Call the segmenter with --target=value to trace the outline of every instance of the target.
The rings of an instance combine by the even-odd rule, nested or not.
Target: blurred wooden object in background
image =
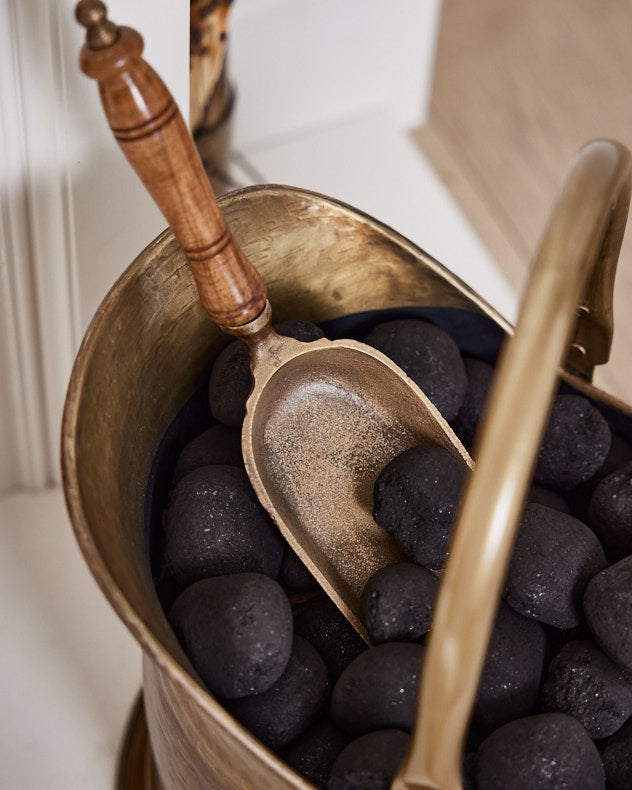
[[[632,148],[632,111],[628,83],[632,69],[630,34],[632,27],[632,0],[598,3],[593,0],[476,0],[444,0],[429,123],[415,134],[415,139],[435,166],[495,259],[516,288],[521,289],[555,192],[573,156],[584,142],[596,137],[611,137]],[[632,394],[632,310],[627,306],[632,296],[632,221],[629,221],[618,270],[614,305],[615,331],[610,363],[595,374],[595,384],[628,402]]]
[[[231,0],[191,0],[190,11],[190,96],[189,125],[194,135],[197,146],[216,194],[220,194],[231,186],[228,170],[228,146],[230,127],[230,118],[233,101],[233,92],[226,73],[226,51]]]

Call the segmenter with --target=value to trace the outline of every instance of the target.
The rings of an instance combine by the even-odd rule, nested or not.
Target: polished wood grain
[[[629,100],[629,75],[632,70],[632,54],[629,32],[632,27],[632,0],[598,3],[591,0],[536,0],[527,3],[516,0],[444,0],[429,121],[414,137],[427,154],[514,287],[521,292],[549,208],[569,161],[587,140],[608,136],[632,147],[632,105]],[[632,313],[628,307],[632,294],[632,234],[628,228],[618,269],[614,300],[614,337],[609,364],[595,371],[596,384],[628,401],[632,392]]]
[[[227,46],[231,0],[191,0],[190,9],[190,78],[189,125],[195,135],[201,128],[214,128],[218,120],[218,109],[213,99],[225,75],[225,57]]]
[[[266,293],[261,279],[236,242],[218,208],[204,168],[186,125],[168,90],[160,78],[142,58],[143,40],[136,31],[124,27],[116,28],[116,38],[103,46],[90,45],[91,38],[98,42],[98,36],[93,33],[108,20],[100,21],[98,13],[87,14],[103,4],[90,0],[78,4],[77,16],[80,21],[89,19],[87,42],[81,50],[80,63],[83,72],[98,81],[101,99],[109,124],[120,146],[172,228],[192,268],[204,307],[215,322],[221,325],[242,325],[256,318],[265,307]]]

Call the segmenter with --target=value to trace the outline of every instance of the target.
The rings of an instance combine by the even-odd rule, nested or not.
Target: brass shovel
[[[377,350],[351,340],[300,342],[277,334],[271,327],[271,311],[262,280],[233,238],[218,207],[189,132],[168,89],[142,57],[143,38],[131,28],[114,26],[105,16],[105,6],[97,0],[83,0],[76,6],[77,19],[88,29],[80,60],[81,70],[98,81],[105,114],[119,144],[171,226],[191,266],[203,306],[211,318],[226,332],[241,337],[249,344],[254,382],[242,431],[244,464],[256,493],[288,541],[338,607],[366,639],[358,614],[361,592],[368,578],[378,569],[407,556],[396,541],[372,519],[372,489],[378,473],[396,454],[423,441],[443,446],[471,468],[472,460],[432,403],[396,365]]]

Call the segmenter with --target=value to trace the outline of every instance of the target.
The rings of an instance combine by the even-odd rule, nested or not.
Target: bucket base
[[[163,790],[152,756],[146,725],[142,691],[141,690],[134,704],[127,723],[121,747],[116,786],[116,790]]]

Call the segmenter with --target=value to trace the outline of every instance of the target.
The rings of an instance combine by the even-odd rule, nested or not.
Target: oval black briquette
[[[447,549],[452,525],[461,494],[467,470],[465,464],[443,448],[428,444],[422,444],[404,451],[389,462],[379,475],[374,486],[374,517],[377,523],[393,535],[418,564],[435,569],[441,568]]]
[[[592,495],[588,510],[588,524],[595,532],[601,541],[607,555],[611,561],[617,561],[632,553],[632,461],[607,476],[599,482]]]
[[[566,394],[555,397],[538,456],[534,476],[536,482],[564,491],[568,491],[591,478],[603,464],[610,448],[611,440],[610,428],[602,414],[583,396],[572,394]]]
[[[538,504],[544,505],[552,509],[565,513],[570,513],[570,508],[565,498],[558,492],[540,485],[533,483],[527,494],[527,501]]]
[[[330,718],[327,716],[317,722],[285,748],[280,751],[279,755],[293,768],[319,788],[324,788],[334,763],[338,756],[349,742],[349,737],[333,724]]]
[[[584,610],[590,630],[605,653],[619,666],[632,674],[632,554],[595,575],[588,583],[584,597]]]
[[[585,483],[579,485],[567,494],[571,513],[585,522],[589,524],[589,506],[590,500],[598,484],[606,477],[632,461],[632,446],[616,432],[611,432],[611,443],[609,452],[604,462],[593,477]]]
[[[345,668],[359,655],[367,649],[367,645],[330,599],[321,598],[308,601],[296,615],[294,623],[295,633],[308,640],[316,649],[327,665],[331,680],[333,684]]]
[[[583,523],[571,516],[538,504],[528,503],[524,509],[505,585],[504,598],[519,613],[558,628],[571,628],[579,624],[582,618],[582,598],[588,581],[607,565],[601,545],[592,531]]]
[[[408,733],[395,729],[382,729],[362,736],[351,742],[341,753],[334,764],[326,786],[327,790],[389,790],[393,778],[405,754],[409,739]]]
[[[447,421],[454,420],[463,402],[467,384],[467,378],[464,364],[457,345],[445,331],[434,325],[418,319],[403,319],[380,323],[365,337],[365,342],[379,350],[395,362],[420,388],[437,408]]]
[[[317,652],[306,640],[295,636],[290,656],[283,674],[267,691],[253,696],[224,700],[225,707],[270,749],[277,750],[287,745],[300,735],[324,713],[329,697],[330,685],[326,666]]]
[[[506,604],[501,602],[489,645],[479,686],[474,712],[474,717],[478,723],[489,730],[495,729],[511,720],[529,715],[535,709],[547,648],[547,640],[541,625],[536,621],[523,617]]]
[[[278,578],[279,582],[289,591],[297,593],[303,593],[315,591],[319,589],[318,583],[314,577],[293,549],[286,543]]]
[[[252,388],[252,377],[250,371],[250,355],[247,345],[241,340],[237,339],[229,343],[216,358],[209,377],[209,402],[212,416],[221,423],[236,428],[240,427],[245,416],[245,404]]]
[[[169,621],[192,664],[210,691],[218,697],[229,698],[261,693],[273,686],[286,669],[292,648],[293,628],[291,608],[287,597],[279,584],[265,575],[247,573],[215,577],[197,582],[186,589],[176,600],[169,613]]]
[[[540,693],[540,707],[542,711],[569,713],[579,720],[593,739],[600,739],[615,733],[632,714],[632,675],[619,667],[592,641],[574,641],[565,645],[551,663]]]
[[[419,641],[429,629],[431,616],[439,580],[434,573],[419,565],[409,562],[390,565],[380,569],[370,578],[363,590],[361,597],[361,619],[373,644],[391,641]]]
[[[417,691],[424,649],[420,644],[389,642],[371,648],[357,657],[341,674],[333,689],[331,707],[331,713],[334,723],[350,735],[359,735],[377,729],[392,728],[410,731],[415,717]]]
[[[494,371],[493,366],[488,363],[478,359],[467,357],[463,360],[467,377],[467,385],[462,405],[456,417],[451,424],[454,431],[466,448],[471,449],[479,422],[484,408]]]
[[[502,726],[485,739],[477,751],[476,786],[481,790],[584,790],[605,790],[605,775],[599,752],[581,724],[571,716],[561,713],[544,713],[518,719]]]
[[[208,429],[188,443],[181,452],[177,461],[174,473],[174,483],[178,482],[189,473],[203,466],[212,465],[225,465],[239,467],[243,465],[241,446],[241,436],[239,430],[221,424],[217,424]]]
[[[165,527],[165,558],[167,566],[177,582],[184,587],[202,578],[232,573],[251,572],[264,573],[274,578],[279,574],[285,542],[257,499],[244,470],[236,467],[213,465],[196,469],[181,480],[175,488],[168,512]]]
[[[209,401],[212,414],[220,422],[233,427],[240,427],[245,415],[245,404],[252,388],[252,377],[250,371],[250,356],[246,344],[241,340],[234,340],[225,347],[215,360],[209,379]],[[309,342],[322,338],[324,334],[320,328],[311,322],[300,320],[288,320],[273,324],[275,331],[282,335],[292,337],[300,341]]]

